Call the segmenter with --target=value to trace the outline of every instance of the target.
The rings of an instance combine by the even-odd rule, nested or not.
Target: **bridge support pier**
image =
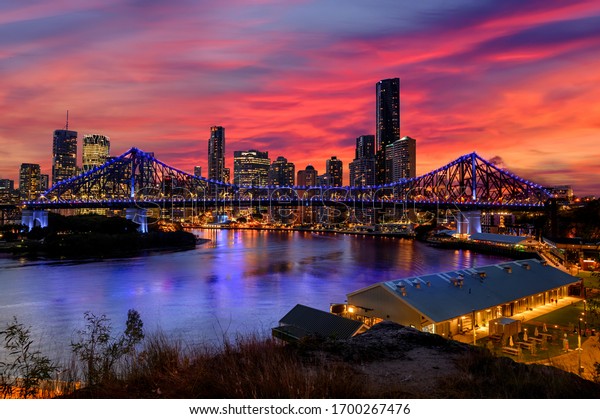
[[[142,233],[148,233],[147,214],[148,210],[141,208],[126,208],[126,219],[130,220],[137,224],[138,224],[138,231]]]
[[[481,211],[462,211],[459,215],[457,222],[457,233],[463,235],[468,235],[476,233],[481,233]]]
[[[24,209],[22,212],[21,223],[29,228],[30,232],[36,225],[43,228],[48,226],[48,211],[44,210],[36,210]]]

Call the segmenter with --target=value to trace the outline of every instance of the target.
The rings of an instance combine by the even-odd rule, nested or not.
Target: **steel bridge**
[[[422,210],[446,209],[463,211],[493,209],[531,211],[542,209],[551,196],[543,187],[500,168],[473,153],[462,156],[442,167],[421,176],[389,184],[374,186],[319,187],[236,185],[193,175],[173,167],[136,148],[132,148],[125,153],[96,168],[54,185],[37,200],[23,202],[24,209],[31,210],[100,208],[115,209],[136,208],[170,212],[185,209],[201,212],[212,211],[218,213],[268,212],[274,221],[296,219],[316,210],[330,218],[352,213],[358,221],[373,220],[374,212],[383,211],[401,217],[409,210],[418,208]]]

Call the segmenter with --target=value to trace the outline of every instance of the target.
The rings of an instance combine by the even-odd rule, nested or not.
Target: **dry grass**
[[[254,337],[239,338],[234,342],[225,342],[221,348],[205,348],[199,349],[185,348],[181,343],[172,341],[160,333],[147,339],[141,351],[124,365],[120,377],[93,387],[74,392],[70,397],[127,398],[337,398],[360,397],[365,391],[353,368],[345,363],[328,361],[323,357],[305,358],[292,348],[284,346],[271,339],[261,339]]]

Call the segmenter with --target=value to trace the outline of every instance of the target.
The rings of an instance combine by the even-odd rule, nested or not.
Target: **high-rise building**
[[[285,157],[279,156],[276,160],[272,162],[269,171],[269,185],[278,186],[282,187],[285,186],[294,186],[295,182],[295,165],[287,160]]]
[[[250,150],[246,151],[234,151],[234,183],[241,186],[266,186],[268,183],[269,170],[271,162],[268,156],[268,152],[262,152],[255,150]]]
[[[20,167],[19,186],[19,192],[21,200],[31,200],[36,199],[39,194],[40,188],[40,164],[22,163]]]
[[[400,99],[399,101],[400,85],[399,78],[383,79],[376,83],[376,148],[377,170],[377,183],[382,184],[392,181],[389,177],[389,170],[386,170],[386,147],[391,144],[400,139]]]
[[[308,187],[317,185],[317,181],[318,173],[312,165],[308,165],[305,170],[299,170],[297,174],[297,186],[304,186]]]
[[[49,183],[49,175],[47,174],[40,174],[40,179],[39,190],[40,192],[44,192],[49,189],[50,184]]]
[[[196,166],[195,165],[193,173],[195,175],[193,176],[202,177],[202,167],[200,166]]]
[[[15,191],[14,186],[14,181],[10,179],[0,179],[0,203],[8,203],[14,200]]]
[[[82,165],[83,173],[102,165],[108,161],[110,153],[110,141],[108,137],[100,134],[92,134],[90,135],[84,135],[83,139],[82,154]]]
[[[355,157],[356,159],[367,158],[375,158],[375,135],[363,135],[356,138],[356,146]]]
[[[326,161],[326,173],[328,180],[328,186],[333,187],[342,187],[343,171],[343,164],[341,160],[337,159],[336,155],[332,157]]]
[[[53,141],[52,168],[52,181],[53,185],[61,181],[71,178],[77,174],[77,132],[66,129],[54,130]]]
[[[210,128],[211,134],[208,143],[208,178],[211,179],[225,182],[225,129],[221,126],[213,126]]]
[[[402,179],[416,177],[416,140],[410,137],[406,136],[392,144],[388,145],[386,149],[388,158],[387,159],[389,172],[388,177],[390,182],[397,182]]]
[[[361,135],[356,140],[356,144],[355,159],[349,165],[349,179],[351,187],[366,186],[373,186],[376,184],[376,180],[375,137],[374,135]]]

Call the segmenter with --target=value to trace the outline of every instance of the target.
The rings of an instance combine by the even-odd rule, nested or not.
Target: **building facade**
[[[249,150],[247,151],[234,151],[234,183],[241,186],[267,186],[269,177],[269,171],[271,164],[271,162],[268,156],[268,152],[262,152],[255,150]]]
[[[208,143],[208,178],[211,179],[225,182],[225,129],[221,126],[212,126],[210,129],[210,137]]]
[[[357,137],[356,142],[355,158],[349,165],[349,182],[351,187],[370,186],[374,186],[376,183],[376,170],[375,147],[375,135],[364,135]]]
[[[272,162],[269,171],[269,175],[268,177],[269,181],[269,185],[282,187],[295,185],[295,165],[287,160],[285,157],[279,156],[276,160]]]
[[[386,149],[388,145],[392,144],[400,139],[400,103],[399,99],[400,89],[400,83],[399,78],[383,79],[376,83],[376,139],[377,177],[377,183],[382,184],[391,182],[386,173],[390,173],[386,169]]]
[[[32,200],[38,198],[40,191],[40,179],[41,173],[39,164],[26,163],[22,163],[20,167],[19,184],[19,191],[20,199],[25,200]]]
[[[386,151],[386,157],[387,161],[386,170],[386,179],[390,182],[397,182],[403,179],[411,178],[416,176],[416,140],[410,137],[406,136],[387,146]]]
[[[74,177],[77,173],[77,132],[66,129],[54,130],[53,141],[52,166],[52,184],[54,185],[61,181]]]
[[[303,170],[299,170],[297,174],[297,185],[304,187],[312,187],[317,186],[317,182],[318,174],[317,170],[311,165],[309,165]]]
[[[332,187],[341,187],[343,180],[343,162],[336,157],[337,156],[333,156],[326,161],[326,174],[328,183],[327,186]]]
[[[110,152],[110,141],[108,137],[100,134],[91,134],[87,135],[84,135],[82,142],[82,165],[83,173],[105,164],[109,160]]]

